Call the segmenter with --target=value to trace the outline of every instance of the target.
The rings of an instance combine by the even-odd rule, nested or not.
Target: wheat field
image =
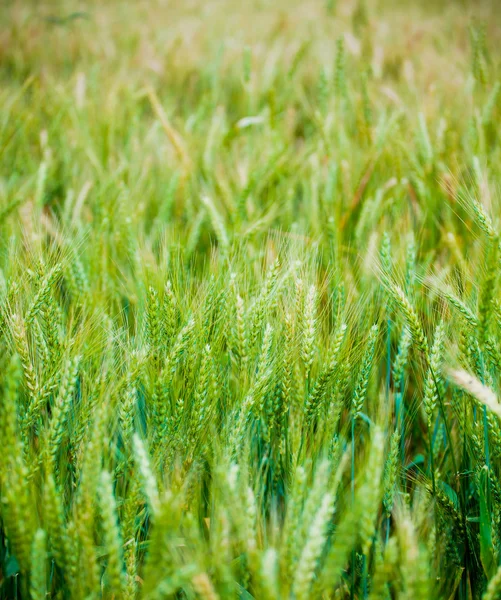
[[[501,590],[501,8],[495,0],[248,0],[109,0],[102,2],[3,0],[0,13],[0,599],[365,600],[500,600]]]

